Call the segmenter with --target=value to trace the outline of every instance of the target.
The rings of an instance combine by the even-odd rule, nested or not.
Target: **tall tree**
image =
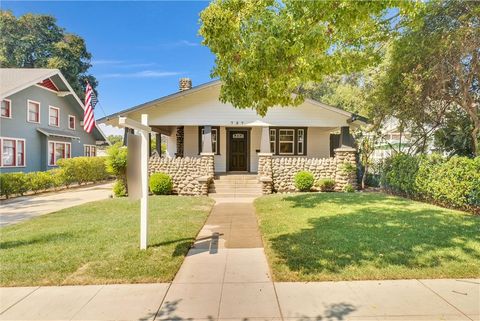
[[[30,68],[59,68],[77,94],[83,98],[84,92],[85,80],[89,81],[91,85],[95,88],[99,82],[87,71],[91,66],[90,62],[91,54],[87,51],[85,42],[81,37],[67,32],[57,25],[54,17],[47,15],[26,14],[18,18],[10,11],[0,11],[0,66],[5,67]]]
[[[276,105],[297,105],[302,101],[304,96],[298,89],[309,82],[321,82],[325,76],[335,74],[346,74],[360,70],[379,60],[379,46],[388,39],[389,34],[402,18],[423,4],[419,2],[399,1],[343,1],[339,0],[325,1],[291,0],[214,0],[201,14],[202,25],[199,32],[204,38],[203,42],[216,56],[216,63],[211,76],[219,76],[223,83],[220,96],[221,101],[229,101],[237,108],[253,108],[261,115],[265,115],[269,107]]]
[[[428,2],[418,24],[405,29],[402,34],[393,44],[391,54],[391,62],[386,71],[384,80],[379,85],[383,102],[378,104],[378,114],[386,113],[392,115],[420,131],[424,130],[424,136],[432,135],[437,128],[444,126],[446,117],[450,113],[466,112],[472,125],[470,131],[472,147],[475,155],[479,155],[480,107],[480,65],[479,61],[480,51],[480,2],[447,0]]]

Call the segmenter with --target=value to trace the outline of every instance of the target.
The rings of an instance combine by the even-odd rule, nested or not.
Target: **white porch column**
[[[261,141],[260,148],[260,153],[264,154],[265,153],[269,153],[271,152],[270,145],[270,132],[269,127],[262,127]]]
[[[211,126],[204,126],[203,130],[202,145],[202,154],[205,153],[212,153],[212,139]]]

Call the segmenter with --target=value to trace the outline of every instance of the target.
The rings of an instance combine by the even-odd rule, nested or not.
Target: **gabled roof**
[[[3,99],[29,87],[41,83],[45,80],[53,80],[53,84],[60,90],[67,92],[72,96],[74,102],[81,108],[82,112],[86,109],[84,105],[63,75],[58,69],[34,68],[0,68],[0,99]],[[103,139],[108,142],[105,135],[97,125],[96,129]]]
[[[45,69],[41,68],[37,69],[25,68],[0,68],[0,81],[1,85],[0,90],[0,97],[4,98],[24,89],[29,87],[51,77],[59,72],[57,69]]]
[[[129,113],[132,112],[137,112],[143,109],[151,107],[159,103],[164,103],[174,99],[195,93],[204,90],[208,88],[219,86],[221,85],[221,80],[215,80],[196,86],[195,86],[190,89],[173,93],[147,102],[130,108],[125,109],[102,118],[98,119],[98,122],[104,123],[110,120]],[[359,121],[364,123],[368,120],[366,118],[359,116],[336,107],[328,105],[312,99],[307,98],[305,101],[336,113],[341,114],[348,117],[351,117],[352,121]]]

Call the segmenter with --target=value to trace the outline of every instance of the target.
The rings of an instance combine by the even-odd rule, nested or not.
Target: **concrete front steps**
[[[223,174],[219,175],[216,175],[214,181],[210,184],[209,195],[214,198],[255,198],[262,195],[262,185],[258,180],[258,176],[255,174]]]

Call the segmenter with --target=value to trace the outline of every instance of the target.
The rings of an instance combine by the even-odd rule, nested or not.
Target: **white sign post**
[[[127,127],[138,131],[141,137],[140,159],[141,175],[141,188],[140,199],[141,203],[140,214],[140,249],[147,249],[148,213],[148,175],[149,141],[148,136],[152,131],[148,124],[148,114],[141,114],[141,123],[124,117],[119,117],[119,126],[123,127]]]

